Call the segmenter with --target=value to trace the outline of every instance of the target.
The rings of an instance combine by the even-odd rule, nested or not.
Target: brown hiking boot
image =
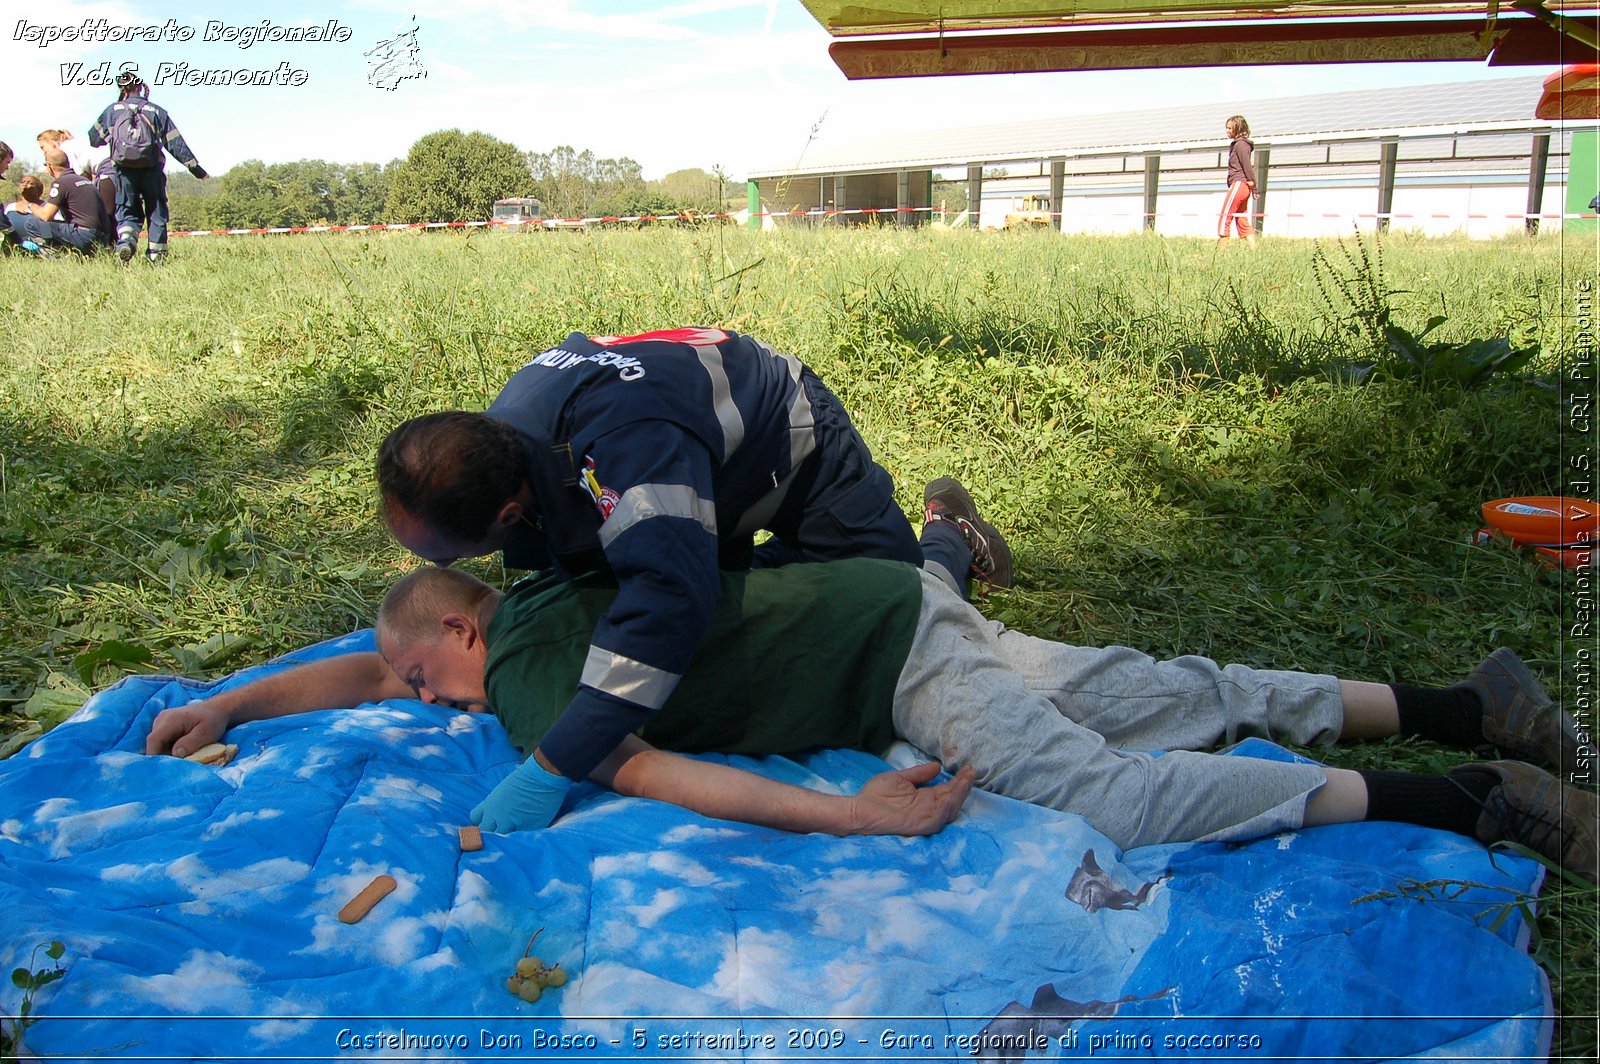
[[[930,482],[925,488],[924,522],[949,521],[956,526],[973,556],[970,576],[999,590],[1012,587],[1013,573],[1011,553],[1004,537],[994,526],[978,515],[975,504],[963,486],[953,478],[943,477]]]
[[[1554,704],[1535,677],[1512,651],[1503,647],[1496,650],[1455,687],[1465,687],[1477,693],[1483,705],[1482,732],[1485,739],[1506,756],[1543,765],[1571,781],[1592,768],[1594,751],[1583,743],[1573,718]]]
[[[1504,841],[1523,845],[1572,873],[1592,881],[1600,881],[1600,799],[1594,792],[1561,783],[1555,777],[1534,766],[1513,760],[1464,765],[1447,774],[1459,783],[1458,776],[1471,773],[1488,773],[1498,781],[1489,792],[1475,830],[1476,838],[1487,845]]]

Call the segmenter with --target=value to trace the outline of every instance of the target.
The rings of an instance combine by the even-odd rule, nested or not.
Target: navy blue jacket
[[[517,370],[486,413],[518,430],[525,440],[537,510],[504,547],[505,564],[520,568],[557,567],[570,574],[608,567],[618,583],[618,595],[596,627],[577,693],[539,749],[566,776],[581,780],[624,738],[651,718],[675,688],[709,624],[719,591],[719,547],[744,542],[772,516],[793,472],[815,447],[811,405],[799,360],[745,336],[713,329],[681,329],[624,338],[571,336]]]
[[[132,95],[113,103],[102,112],[89,132],[89,141],[92,146],[101,147],[108,143],[114,116],[119,109],[136,108],[150,120],[159,144],[183,165],[193,173],[200,165],[168,114],[163,108],[138,95]]]

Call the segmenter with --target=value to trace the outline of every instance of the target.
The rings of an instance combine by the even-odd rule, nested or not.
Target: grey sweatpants
[[[1125,647],[1081,648],[1020,634],[985,618],[935,577],[923,571],[921,613],[914,641],[895,693],[893,720],[897,733],[953,770],[970,763],[982,788],[1010,797],[1078,814],[1122,848],[1169,842],[1249,838],[1301,826],[1306,801],[1327,779],[1322,767],[1197,752],[1253,736],[1311,745],[1333,742],[1342,728],[1343,711],[1336,677],[1226,666],[1192,655],[1162,662]]]

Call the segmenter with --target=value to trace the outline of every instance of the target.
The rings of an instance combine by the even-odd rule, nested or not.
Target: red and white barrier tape
[[[966,213],[930,207],[904,208],[848,208],[844,209],[818,208],[763,212],[606,216],[545,220],[540,222],[514,223],[470,221],[293,226],[174,231],[168,236],[188,237],[408,230],[448,228],[536,228],[556,230],[601,224],[723,220],[745,220],[751,218],[796,219],[804,218],[923,213],[956,216]],[[1457,214],[1444,212],[1425,214],[1393,212],[1289,212],[1269,215],[1271,220],[1291,219],[1432,220],[1567,220],[1600,218],[1595,212],[1569,213],[1508,213],[1503,215],[1482,213]],[[1139,211],[1103,212],[1082,216],[1059,212],[1016,210],[1011,212],[1040,218],[1069,217],[1144,219],[1151,216]],[[1217,218],[1216,212],[1191,211],[1175,212],[1156,212],[1154,218]],[[1259,220],[1264,216],[1258,213],[1250,216]]]

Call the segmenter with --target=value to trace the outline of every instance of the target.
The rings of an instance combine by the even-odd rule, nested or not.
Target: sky
[[[0,18],[0,135],[25,163],[38,164],[35,135],[44,128],[67,128],[81,137],[117,93],[95,79],[132,63],[170,113],[203,166],[216,175],[245,160],[383,162],[403,157],[417,138],[439,129],[479,130],[532,152],[568,145],[604,158],[634,158],[649,179],[688,167],[730,175],[799,164],[809,152],[868,140],[886,128],[909,131],[1301,94],[1548,73],[1540,68],[1490,68],[1473,63],[1337,65],[995,75],[848,82],[826,55],[830,37],[797,0],[529,0],[466,0],[424,5],[412,0],[360,0],[350,3],[180,3],[137,0],[59,0]],[[272,84],[193,85],[184,79],[239,70],[264,72]],[[271,33],[318,26],[331,40],[273,40]],[[156,40],[82,39],[85,26],[97,37],[126,37],[150,27]]]

